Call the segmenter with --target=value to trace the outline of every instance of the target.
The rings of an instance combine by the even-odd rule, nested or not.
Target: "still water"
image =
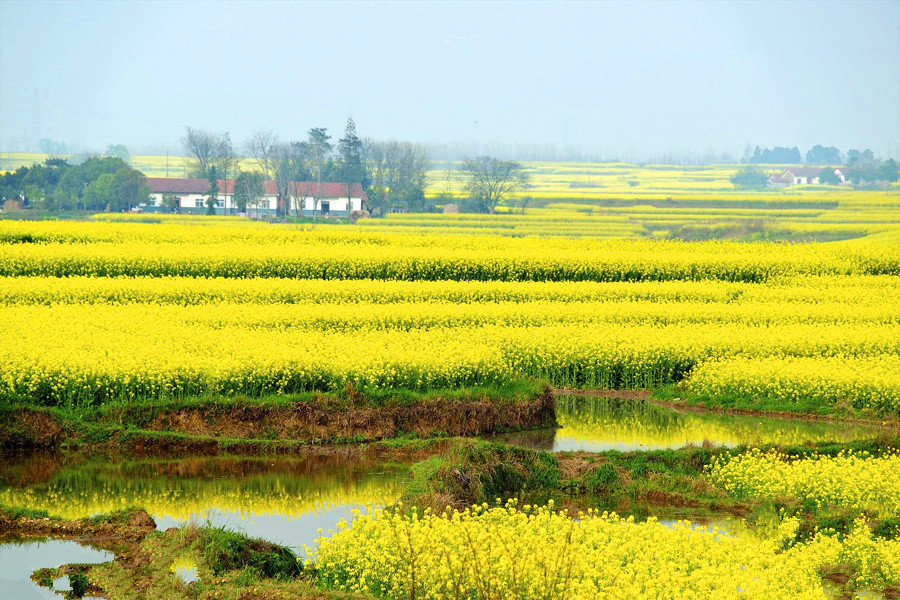
[[[145,507],[161,529],[192,523],[225,527],[290,547],[303,557],[302,544],[314,546],[314,540],[334,527],[342,519],[351,520],[353,509],[365,510],[394,502],[402,494],[402,487],[408,477],[408,467],[395,464],[381,464],[356,457],[336,455],[295,458],[187,458],[110,463],[98,461],[68,465],[59,457],[36,455],[0,460],[0,504],[33,508],[72,520],[135,506]],[[29,542],[26,546],[4,540],[0,545],[0,600],[35,600],[61,597],[29,580],[34,569],[76,562],[104,562],[114,557],[67,541]],[[181,578],[191,580],[190,565],[176,565]]]
[[[491,436],[491,440],[547,451],[587,451],[591,452],[672,449],[707,443],[718,446],[735,446],[741,444],[800,444],[819,441],[845,442],[873,437],[882,430],[877,426],[801,419],[791,419],[672,409],[638,399],[573,395],[561,395],[556,398],[559,429],[511,433]]]
[[[83,546],[73,541],[48,540],[44,541],[8,542],[0,544],[0,600],[59,600],[63,597],[44,587],[39,586],[30,579],[32,573],[38,569],[72,563],[100,563],[110,561],[115,557],[110,553]],[[69,590],[68,578],[63,578],[55,582],[55,590]]]
[[[61,457],[42,455],[0,458],[0,504],[28,507],[66,518],[75,519],[136,506],[145,507],[161,529],[192,523],[222,526],[287,546],[303,556],[302,545],[314,546],[314,540],[334,528],[341,519],[351,520],[353,511],[390,504],[400,497],[409,478],[409,465],[379,463],[355,455],[336,454],[290,458],[191,457],[113,462],[93,461],[71,464]],[[491,439],[548,451],[650,450],[706,443],[729,446],[745,443],[798,444],[817,441],[848,441],[876,436],[880,430],[873,426],[673,410],[641,400],[569,395],[556,397],[559,429],[497,435]],[[75,562],[103,562],[111,557],[69,541],[31,542],[23,546],[0,541],[0,599],[59,598],[29,580],[32,570]],[[190,564],[173,564],[173,570],[187,581],[196,576]]]
[[[161,529],[191,523],[225,527],[288,546],[297,551],[320,535],[316,530],[334,528],[341,518],[351,519],[353,510],[392,503],[401,495],[408,468],[401,465],[380,464],[343,454],[300,458],[188,458],[115,463],[93,462],[61,467],[45,476],[45,464],[32,464],[30,477],[28,463],[9,464],[0,474],[0,503],[43,510],[65,518],[75,519],[137,506],[145,508]]]

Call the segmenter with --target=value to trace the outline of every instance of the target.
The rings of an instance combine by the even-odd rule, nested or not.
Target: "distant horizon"
[[[502,159],[528,163],[548,162],[598,164],[666,165],[673,166],[698,167],[718,165],[755,165],[761,167],[773,167],[795,165],[832,166],[842,166],[846,164],[847,149],[839,149],[843,160],[839,163],[809,163],[804,160],[797,162],[747,162],[740,156],[724,153],[717,156],[709,155],[705,157],[688,153],[680,154],[674,151],[669,154],[657,157],[629,159],[625,157],[601,158],[589,155],[579,148],[553,150],[557,154],[521,158],[521,155],[532,156],[525,150],[518,152],[502,145],[493,146],[489,144],[473,145],[470,151],[451,158],[442,151],[431,155],[432,163],[456,163],[467,157],[486,155],[497,156]],[[103,149],[54,152],[11,150],[0,150],[0,155],[23,154],[54,157],[106,156],[107,147]],[[159,152],[134,150],[126,144],[125,145],[132,157],[166,157],[166,151]],[[168,156],[173,159],[191,159],[179,143],[174,151],[169,151]],[[898,156],[888,155],[879,155],[875,153],[875,161],[898,160]],[[239,150],[234,157],[246,160],[252,160],[251,155]],[[423,143],[430,153],[435,149],[431,144]],[[802,159],[807,149],[799,148]],[[454,144],[454,148],[462,146]]]

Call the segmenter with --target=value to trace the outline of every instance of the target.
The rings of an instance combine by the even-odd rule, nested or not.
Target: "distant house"
[[[313,216],[314,206],[317,214],[325,216],[348,216],[350,211],[360,211],[366,208],[367,197],[360,184],[355,182],[351,187],[349,196],[347,185],[342,183],[322,183],[320,188],[315,182],[290,182],[287,198],[280,198],[275,181],[264,181],[264,193],[255,204],[248,207],[248,212],[259,214],[274,214],[282,204],[289,203],[292,212],[302,211],[303,216]],[[165,196],[173,197],[176,210],[183,213],[203,214],[207,212],[206,204],[209,188],[209,181],[205,179],[173,178],[146,178],[151,191],[149,204],[141,208],[148,212],[162,212],[167,210],[164,200]],[[215,214],[237,214],[237,208],[234,202],[234,179],[218,180],[218,191]]]
[[[823,170],[831,167],[791,167],[778,174],[770,175],[767,181],[767,187],[784,187],[794,185],[820,185],[820,175]],[[833,170],[842,183],[846,183],[848,174],[846,168],[838,167]]]
[[[320,187],[316,182],[290,182],[289,193],[293,203],[292,209],[302,205],[303,214],[310,217],[314,212],[325,215],[348,216],[350,211],[364,211],[367,197],[359,183],[352,184],[349,195],[347,191],[347,185],[343,183],[322,183]],[[271,183],[274,191],[274,182],[266,182],[267,184]],[[269,191],[269,186],[267,186],[267,194]]]
[[[151,190],[150,197],[151,201],[146,207],[142,207],[146,211],[156,212],[154,208],[165,210],[164,197],[169,196],[173,197],[176,209],[180,212],[189,213],[206,213],[206,200],[210,186],[208,179],[190,178],[155,178],[147,177],[147,184]],[[229,180],[232,189],[226,191],[224,180],[218,180],[220,194],[217,198],[217,214],[224,214],[228,202],[233,195],[233,180]]]

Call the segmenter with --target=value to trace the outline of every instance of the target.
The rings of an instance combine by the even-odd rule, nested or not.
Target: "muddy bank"
[[[156,529],[156,523],[144,509],[106,515],[101,517],[76,520],[66,520],[0,509],[0,542],[9,538],[23,539],[51,537],[61,539],[73,539],[99,542],[112,540],[130,542],[138,542]]]
[[[50,519],[10,513],[0,509],[0,543],[6,539],[52,538],[76,540],[80,543],[113,552],[115,559],[106,563],[54,565],[39,569],[30,576],[36,584],[52,588],[54,580],[64,576],[82,581],[79,595],[83,593],[121,600],[139,600],[154,598],[193,600],[200,598],[227,600],[333,600],[364,597],[315,588],[314,575],[306,572],[292,550],[270,542],[217,528],[188,527],[158,531],[152,519],[142,510],[104,515],[94,519],[72,520]],[[197,576],[193,582],[186,582],[174,571],[175,564],[192,566]]]
[[[506,398],[474,394],[469,398],[424,397],[416,401],[375,406],[364,400],[338,402],[328,396],[317,396],[299,401],[277,401],[265,402],[242,400],[147,404],[100,408],[79,413],[49,408],[38,408],[22,404],[8,405],[1,411],[0,449],[75,449],[79,447],[101,448],[105,446],[137,453],[190,453],[213,454],[224,450],[245,453],[291,450],[303,445],[367,442],[403,437],[421,437],[473,436],[499,432],[552,427],[556,425],[554,398],[548,388],[528,395]]]

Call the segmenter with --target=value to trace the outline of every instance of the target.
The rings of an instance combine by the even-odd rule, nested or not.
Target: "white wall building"
[[[312,216],[314,212],[318,215],[347,217],[350,211],[361,211],[366,209],[367,196],[359,183],[354,183],[347,194],[347,185],[342,183],[322,183],[320,187],[314,182],[290,182],[288,198],[280,200],[275,181],[264,181],[264,193],[254,205],[248,206],[248,211],[265,214],[277,212],[280,203],[289,202],[292,214],[299,214],[302,207],[302,216]],[[209,187],[209,180],[193,178],[146,178],[151,189],[150,204],[141,208],[154,212],[166,211],[164,199],[167,195],[172,198],[177,210],[184,213],[205,214]],[[218,192],[215,214],[237,214],[237,208],[234,202],[234,179],[218,180]]]

